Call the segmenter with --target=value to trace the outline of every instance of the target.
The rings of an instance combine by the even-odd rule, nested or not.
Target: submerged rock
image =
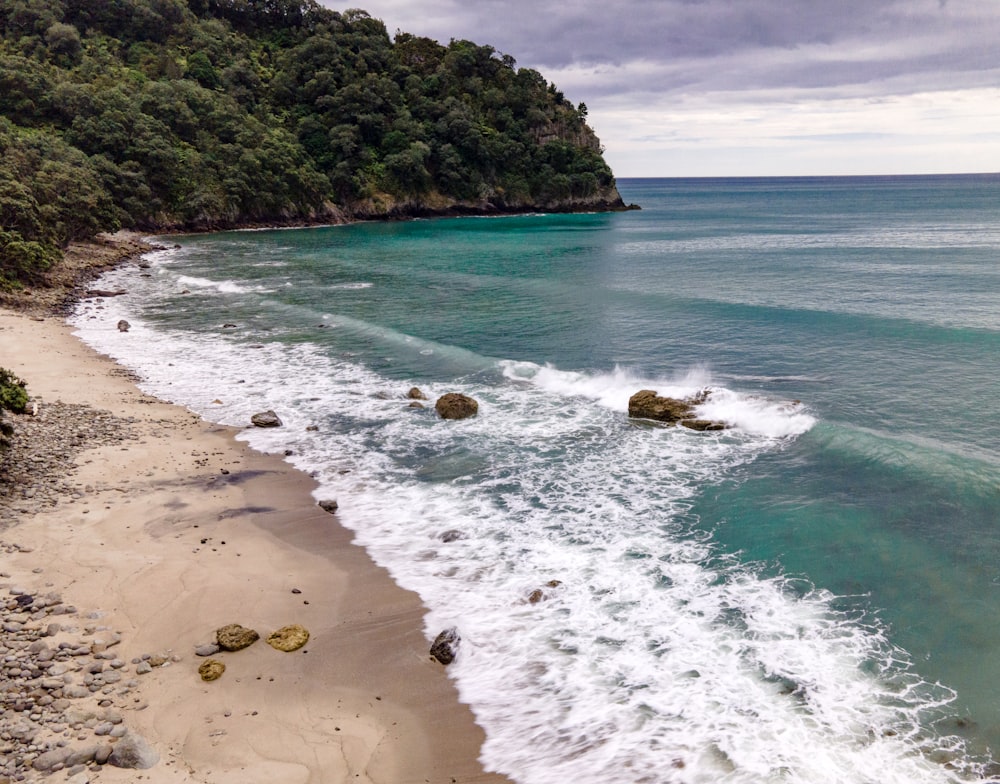
[[[292,624],[283,627],[273,632],[266,638],[266,642],[272,647],[280,651],[289,652],[299,649],[308,642],[310,636],[308,630],[297,624]]]
[[[435,639],[430,649],[430,655],[443,665],[447,665],[454,661],[461,638],[455,627],[451,627],[442,631]]]
[[[685,419],[678,422],[681,426],[698,431],[717,431],[727,429],[728,425],[725,423],[717,421],[700,419]]]
[[[444,419],[462,419],[474,416],[478,413],[478,401],[461,393],[447,393],[438,399],[435,405],[435,409],[440,417]]]
[[[339,503],[335,500],[332,499],[328,500],[323,500],[318,502],[319,507],[325,511],[330,514],[336,514],[339,507]]]
[[[428,400],[427,396],[417,387],[411,387],[407,393],[406,397],[413,400]]]
[[[258,640],[260,636],[255,630],[244,627],[239,624],[230,624],[216,630],[216,635],[217,643],[223,650],[230,651],[237,651],[248,647]]]
[[[118,321],[117,326],[118,331],[123,332],[128,332],[130,328],[130,323],[126,320],[123,319]]]
[[[282,426],[282,422],[276,413],[272,410],[257,413],[251,416],[251,423],[255,426],[264,428],[269,427],[278,427]]]

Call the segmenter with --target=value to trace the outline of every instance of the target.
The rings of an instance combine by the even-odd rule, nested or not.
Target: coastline
[[[141,773],[145,781],[236,782],[502,782],[508,779],[484,772],[477,760],[484,736],[440,664],[430,659],[421,628],[424,609],[416,595],[398,587],[312,498],[313,481],[276,456],[256,453],[234,438],[237,430],[204,422],[190,412],[141,393],[121,368],[81,343],[59,316],[1,309],[0,314],[0,363],[24,378],[39,414],[8,417],[17,426],[43,426],[48,417],[71,429],[99,412],[111,412],[103,435],[74,445],[76,469],[54,490],[17,495],[31,484],[15,485],[0,500],[15,524],[0,523],[0,548],[6,553],[0,576],[0,594],[11,605],[11,588],[33,596],[59,594],[61,613],[72,604],[77,612],[55,615],[51,607],[23,621],[24,629],[60,624],[57,633],[42,640],[88,646],[94,659],[106,650],[119,661],[122,678],[69,702],[80,722],[40,719],[31,743],[4,749],[31,781],[43,776],[24,763],[60,742],[72,748],[107,742],[91,730],[112,710],[130,733],[143,737],[159,756],[159,762]],[[213,641],[216,628],[231,622],[254,628],[264,637],[285,624],[301,623],[312,635],[303,649],[285,654],[260,641],[245,650],[215,655],[227,668],[218,682],[201,681],[194,647]],[[134,781],[136,771],[103,765],[100,781]],[[5,730],[36,715],[7,706],[0,718]],[[67,684],[86,684],[85,656],[62,675]],[[65,780],[82,781],[96,769],[90,764]],[[13,651],[17,644],[5,628],[3,641]],[[142,674],[142,661],[159,663]]]

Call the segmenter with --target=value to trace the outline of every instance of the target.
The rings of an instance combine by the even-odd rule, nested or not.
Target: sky
[[[574,103],[587,103],[590,123],[605,146],[605,157],[618,177],[685,176],[768,176],[1000,172],[1000,0],[560,0],[358,0],[358,6],[384,22],[391,36],[398,30],[439,40],[467,39],[515,57],[518,66],[536,68]],[[323,4],[342,11],[345,6],[323,0]]]

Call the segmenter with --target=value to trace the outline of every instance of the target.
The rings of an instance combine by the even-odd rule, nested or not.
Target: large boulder
[[[238,651],[250,646],[259,639],[259,635],[255,630],[244,627],[239,624],[230,624],[216,630],[216,640],[221,649],[227,651]]]
[[[654,390],[641,390],[630,397],[628,407],[628,413],[630,417],[655,420],[672,425],[679,424],[690,429],[700,431],[709,431],[722,430],[728,427],[724,422],[696,418],[696,408],[707,400],[712,392],[706,388],[694,395],[681,399],[657,395]]]
[[[282,426],[282,422],[276,413],[272,410],[257,413],[251,416],[251,423],[255,426],[264,428],[271,427],[278,427]]]
[[[430,649],[430,655],[439,662],[444,665],[450,664],[455,658],[460,641],[460,635],[455,627],[451,627],[442,631],[435,639]]]
[[[444,419],[462,419],[474,416],[478,413],[478,401],[461,393],[447,393],[439,398],[435,405],[435,409],[440,417]]]
[[[696,403],[691,399],[682,399],[660,396],[653,390],[641,390],[630,397],[628,407],[629,417],[643,418],[666,422],[673,424],[687,418],[692,418]]]
[[[133,733],[128,733],[115,743],[108,761],[112,766],[128,769],[147,769],[153,767],[159,760],[159,755],[142,737]]]

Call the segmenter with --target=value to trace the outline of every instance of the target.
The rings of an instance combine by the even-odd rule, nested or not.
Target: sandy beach
[[[398,588],[312,495],[313,481],[277,457],[255,453],[234,438],[235,432],[141,393],[122,369],[77,341],[61,318],[0,310],[0,363],[25,379],[38,414],[7,417],[17,428],[37,433],[36,444],[58,437],[66,441],[73,469],[57,481],[34,483],[26,467],[0,498],[0,595],[8,608],[2,643],[9,654],[31,646],[58,652],[59,668],[42,666],[34,696],[50,691],[44,707],[16,703],[9,680],[0,714],[0,751],[28,782],[46,777],[28,763],[47,750],[105,747],[120,734],[143,738],[159,761],[140,771],[70,759],[54,765],[51,780],[119,782],[379,782],[499,782],[507,779],[484,772],[477,760],[484,736],[440,665],[429,657],[418,596]],[[275,650],[262,639],[244,650],[212,655],[226,666],[222,677],[210,683],[199,678],[196,647],[214,642],[216,628],[236,622],[266,635],[288,624],[302,624],[311,634],[308,644],[293,653]],[[16,617],[18,597],[36,602]],[[96,437],[86,427],[95,418],[103,423]]]

